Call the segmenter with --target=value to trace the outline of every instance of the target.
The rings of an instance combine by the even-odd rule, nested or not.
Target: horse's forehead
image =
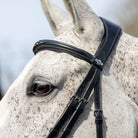
[[[63,53],[59,53],[47,50],[43,50],[45,51],[42,51],[38,53],[37,54],[34,58],[33,62],[33,66],[37,67],[35,68],[37,69],[41,69],[42,71],[42,68],[44,72],[45,68],[47,71],[53,70],[58,68],[60,70],[56,70],[57,72],[64,71],[70,64],[70,62],[75,58],[70,55]],[[72,67],[74,67],[73,65]]]
[[[29,74],[27,76],[31,74],[31,76],[29,77],[36,76],[41,76],[47,78],[49,80],[54,81],[52,82],[58,81],[64,77],[62,76],[66,76],[71,73],[76,73],[74,72],[81,69],[79,68],[85,67],[85,65],[88,66],[88,63],[79,59],[76,58],[68,54],[64,53],[57,53],[52,51],[46,50],[45,50],[36,54],[32,60],[26,68],[25,70],[27,70],[24,72],[28,72],[25,74]]]
[[[35,70],[36,68],[40,68],[44,66],[47,68],[58,65],[60,66],[64,61],[62,60],[63,56],[61,53],[57,53],[53,51],[45,50],[43,51],[38,52],[35,56],[34,54],[34,56],[30,63],[29,62],[29,67],[35,66]]]

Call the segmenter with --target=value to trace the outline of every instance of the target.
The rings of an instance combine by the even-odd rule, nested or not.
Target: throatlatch
[[[39,52],[39,51],[48,50],[58,52],[63,52],[71,55],[75,57],[86,61],[92,65],[88,73],[76,92],[75,94],[70,100],[64,111],[58,120],[53,128],[51,129],[47,138],[52,138],[56,137],[65,138],[71,131],[75,123],[84,109],[88,101],[92,94],[92,90],[94,89],[94,94],[95,112],[94,110],[95,120],[96,126],[97,138],[103,138],[103,112],[101,104],[101,93],[99,89],[100,89],[100,74],[103,68],[105,63],[110,55],[110,54],[117,44],[122,33],[122,31],[120,27],[102,18],[101,19],[104,25],[105,31],[105,33],[102,41],[97,51],[94,56],[87,52],[83,50],[61,42],[50,40],[41,40],[36,43],[33,49],[33,50],[35,54]],[[61,129],[64,127],[63,131]],[[60,135],[59,137],[59,133],[60,131]],[[65,124],[66,121],[66,126]]]

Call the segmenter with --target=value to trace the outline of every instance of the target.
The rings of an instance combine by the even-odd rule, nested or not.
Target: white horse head
[[[90,65],[86,62],[64,53],[58,53],[51,51],[45,51],[40,52],[30,61],[17,79],[11,86],[6,94],[0,103],[0,138],[44,138],[48,135],[50,128],[52,128],[64,110],[71,97],[72,97],[88,72]],[[104,137],[132,138],[136,138],[137,136],[138,106],[137,108],[138,100],[138,86],[136,81],[138,72],[137,72],[138,46],[138,39],[135,38],[123,33],[119,43],[110,56],[102,72],[102,85],[104,117],[105,117],[104,128]],[[97,17],[84,0],[63,0],[68,13],[66,13],[48,0],[41,0],[43,9],[45,13],[53,31],[56,36],[55,40],[70,44],[89,52],[89,53],[94,54],[102,39],[104,32],[104,27],[102,22],[98,16]],[[91,98],[84,112],[75,125],[69,137],[79,138],[90,137],[96,137],[95,124],[93,114],[93,102]],[[32,90],[35,94],[31,96],[27,95]],[[43,94],[43,96],[38,96]]]

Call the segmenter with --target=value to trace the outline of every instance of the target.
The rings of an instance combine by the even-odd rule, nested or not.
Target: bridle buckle
[[[72,98],[76,99],[78,102],[79,104],[81,101],[87,104],[88,102],[89,101],[84,98],[82,98],[76,95],[75,94]]]
[[[100,113],[103,114],[103,110],[101,109],[95,109],[94,114],[95,118],[99,112]]]
[[[96,58],[94,61],[95,61],[98,66],[103,66],[104,65],[102,61],[101,60]]]
[[[73,98],[78,101],[78,104],[81,100],[81,98],[79,96],[75,95],[71,98]]]
[[[91,60],[92,65],[93,64],[101,70],[102,70],[102,69],[104,65],[104,62],[103,64],[102,60],[99,59],[95,57]]]

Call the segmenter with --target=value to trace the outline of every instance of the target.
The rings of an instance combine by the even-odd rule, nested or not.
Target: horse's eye
[[[49,83],[45,84],[33,83],[31,87],[31,90],[26,94],[30,95],[43,96],[45,96],[51,93],[55,87],[51,84]]]
[[[52,86],[48,84],[44,85],[36,84],[33,86],[33,91],[39,93],[47,93],[51,92],[52,88]]]

